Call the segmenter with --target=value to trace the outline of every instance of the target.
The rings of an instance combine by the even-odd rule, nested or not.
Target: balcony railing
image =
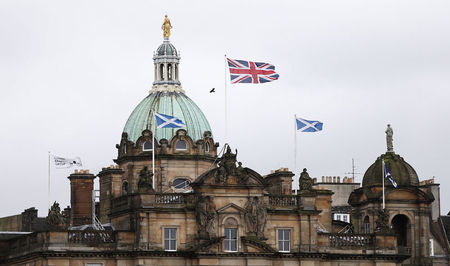
[[[363,247],[372,246],[374,242],[374,235],[368,234],[328,234],[329,244],[330,247],[342,248],[343,247]]]
[[[271,206],[278,207],[293,207],[301,205],[299,203],[299,199],[297,195],[273,195],[269,196],[269,203]]]
[[[108,243],[114,243],[115,241],[115,236],[114,232],[110,231],[92,231],[84,230],[82,231],[68,231],[68,242],[71,243],[93,244]]]
[[[156,194],[155,201],[156,204],[166,204],[170,205],[179,204],[184,204],[188,203],[188,194],[178,193],[169,193],[167,194]]]
[[[163,207],[171,208],[184,207],[195,203],[195,195],[192,193],[153,193],[151,194],[130,194],[115,198],[111,199],[111,208],[112,212],[123,211],[127,209],[140,207],[144,206],[149,207]]]

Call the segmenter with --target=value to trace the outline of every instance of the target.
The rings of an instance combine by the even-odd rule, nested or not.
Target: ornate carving
[[[236,170],[237,183],[238,182],[240,184],[247,184],[249,179],[249,177],[246,170],[242,167],[242,163],[240,162],[238,162],[238,166]]]
[[[168,38],[171,34],[171,27],[172,29],[171,23],[167,15],[165,15],[165,18],[162,25],[163,34],[164,38]]]
[[[393,147],[393,130],[389,123],[387,126],[386,132],[385,130],[386,135],[387,151],[390,152],[394,152]]]
[[[245,212],[244,216],[247,228],[247,231],[250,236],[256,236],[261,239],[265,238],[264,237],[264,230],[266,222],[267,216],[267,208],[263,202],[262,198],[256,197],[250,197],[245,205]]]
[[[219,168],[217,172],[216,173],[215,179],[215,183],[220,184],[226,184],[230,175],[236,176],[237,172],[236,163],[237,151],[237,149],[235,154],[232,153],[231,150],[230,146],[227,146],[227,150],[226,153],[224,153],[222,157],[218,159],[219,163]]]
[[[197,201],[195,211],[196,209],[196,221],[198,230],[198,237],[201,239],[210,239],[216,236],[215,231],[215,219],[217,214],[215,204],[209,196],[203,197],[201,195]]]
[[[152,184],[152,180],[153,174],[148,170],[147,166],[143,166],[145,167],[140,171],[139,175],[138,188],[139,192],[148,192],[148,191],[153,189]]]
[[[46,220],[50,230],[64,229],[65,225],[65,219],[60,209],[59,205],[60,204],[55,201],[53,205],[51,207],[48,213],[47,219]]]
[[[300,191],[312,191],[313,180],[312,180],[307,172],[307,170],[308,169],[304,168],[302,173],[300,174],[299,183],[299,187]]]
[[[375,232],[386,233],[390,232],[389,221],[389,215],[387,210],[385,209],[381,210],[378,210],[378,218],[376,221],[376,227]]]

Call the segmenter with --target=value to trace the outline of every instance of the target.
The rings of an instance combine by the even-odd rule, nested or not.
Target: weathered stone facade
[[[343,197],[333,197],[333,191],[324,186],[316,186],[305,168],[299,175],[299,189],[293,193],[292,183],[293,173],[284,167],[264,177],[238,160],[238,152],[226,144],[223,152],[218,151],[219,144],[214,142],[207,120],[197,106],[185,95],[178,78],[178,65],[180,58],[167,36],[155,54],[155,81],[149,95],[138,106],[127,121],[120,143],[116,145],[118,155],[113,166],[105,168],[96,176],[85,170],[77,171],[69,176],[71,191],[71,207],[62,211],[56,201],[45,218],[38,218],[36,209],[29,209],[20,215],[0,219],[0,230],[10,232],[0,232],[0,265],[71,266],[194,265],[340,266],[390,266],[406,264],[419,265],[448,265],[450,248],[446,232],[450,232],[450,218],[439,215],[439,189],[437,184],[420,182],[413,168],[393,152],[391,131],[390,150],[369,167],[364,177],[363,186],[352,191],[348,200],[354,230],[350,233],[339,233],[332,221],[332,199],[340,206],[345,202]],[[157,128],[154,114],[158,111],[167,111],[169,116],[182,115],[186,122],[184,129]],[[382,182],[385,175],[381,173],[385,161],[399,185],[398,189],[386,185],[386,209],[381,203]],[[92,199],[94,181],[98,175],[100,187],[98,210]]]

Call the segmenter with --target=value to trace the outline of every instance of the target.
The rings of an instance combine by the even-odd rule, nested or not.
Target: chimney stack
[[[71,226],[77,226],[87,224],[92,224],[92,213],[93,209],[92,202],[92,192],[94,188],[93,182],[95,178],[94,175],[89,173],[89,170],[76,170],[67,178],[70,180],[71,192],[71,220],[70,222]]]

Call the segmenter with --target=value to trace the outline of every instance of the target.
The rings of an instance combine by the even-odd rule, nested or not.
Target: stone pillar
[[[71,220],[70,222],[71,226],[75,226],[87,224],[92,224],[92,212],[93,208],[92,203],[92,192],[94,188],[93,183],[95,176],[89,173],[89,170],[77,170],[68,177],[70,181],[71,191]]]

